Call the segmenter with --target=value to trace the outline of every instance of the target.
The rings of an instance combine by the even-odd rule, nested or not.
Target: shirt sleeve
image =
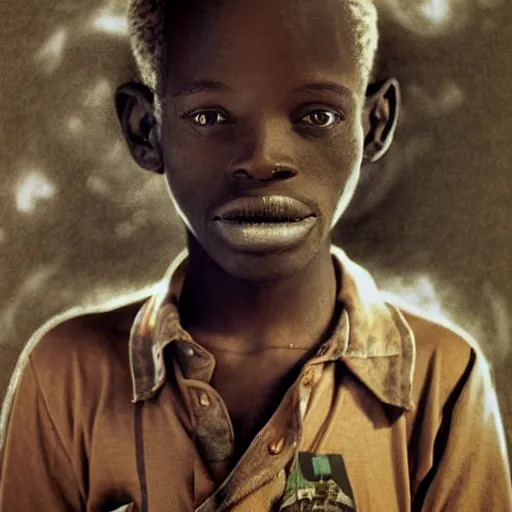
[[[78,511],[83,510],[81,497],[70,459],[65,449],[49,413],[38,383],[30,357],[25,367],[14,397],[6,430],[4,446],[0,447],[1,464],[0,471],[0,512],[29,511],[33,510],[50,511]]]
[[[483,357],[473,353],[466,371],[442,412],[443,420],[435,443],[433,457],[433,467],[419,487],[413,502],[413,510],[454,512],[476,510],[490,512],[501,512],[512,511],[512,497],[510,469],[504,432],[495,391],[492,382],[489,366]]]

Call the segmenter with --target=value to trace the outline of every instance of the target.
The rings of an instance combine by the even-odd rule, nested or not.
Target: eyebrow
[[[202,92],[233,91],[230,87],[223,83],[218,81],[206,79],[200,79],[192,82],[172,93],[172,97],[182,96],[186,96]],[[333,92],[340,95],[352,97],[353,93],[350,89],[336,82],[330,81],[317,81],[304,84],[295,89],[294,92],[321,92],[326,91]]]
[[[297,88],[294,92],[310,92],[308,91],[316,92],[321,91],[319,92],[327,91],[336,93],[343,96],[347,96],[352,97],[354,92],[342,85],[336,82],[328,81],[319,81],[317,82],[312,82],[304,84]]]
[[[201,92],[209,92],[228,91],[232,90],[231,88],[219,81],[204,79],[196,80],[188,84],[176,91],[172,93],[172,97],[182,96],[186,96]]]

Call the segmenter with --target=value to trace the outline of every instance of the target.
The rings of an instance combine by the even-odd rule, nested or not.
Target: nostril
[[[271,175],[266,178],[260,178],[260,182],[261,181],[285,180],[291,178],[297,174],[295,170],[289,167],[283,167],[278,164],[271,172]]]
[[[284,180],[294,177],[297,173],[297,171],[290,167],[285,167],[278,164],[272,169],[269,168],[265,169],[254,169],[250,171],[246,169],[242,168],[233,171],[232,175],[235,180],[251,180],[256,179],[263,182],[271,181]]]
[[[277,179],[282,179],[280,180],[292,178],[297,173],[293,170],[288,168],[284,169],[282,169],[278,167],[272,172],[272,178]]]
[[[236,179],[247,179],[247,178],[251,179],[252,177],[247,170],[243,169],[238,169],[240,170],[236,170],[233,174],[233,177]]]

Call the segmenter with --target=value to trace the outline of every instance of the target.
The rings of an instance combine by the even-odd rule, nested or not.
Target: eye
[[[228,120],[226,115],[222,112],[217,110],[207,110],[203,111],[199,111],[187,116],[196,125],[200,127],[209,127],[221,124],[227,124]]]
[[[315,110],[302,117],[299,121],[304,124],[315,127],[328,128],[340,121],[341,116],[334,112],[326,110]]]

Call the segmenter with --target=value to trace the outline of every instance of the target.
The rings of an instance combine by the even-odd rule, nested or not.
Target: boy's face
[[[362,159],[364,136],[362,120],[365,88],[353,47],[353,37],[340,0],[222,0],[215,2],[194,2],[172,22],[169,36],[167,80],[160,142],[166,175],[175,205],[192,235],[213,259],[230,274],[250,280],[263,280],[288,276],[304,268],[318,253],[330,245],[330,230],[350,201],[357,183]],[[282,196],[301,202],[290,204],[285,200],[262,199],[265,205],[229,203],[239,198],[261,198],[267,196]]]

